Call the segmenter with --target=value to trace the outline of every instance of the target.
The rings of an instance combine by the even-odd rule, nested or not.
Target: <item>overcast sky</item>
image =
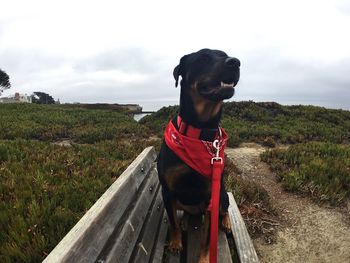
[[[241,60],[241,80],[238,85],[233,100],[275,101],[284,104],[311,104],[334,108],[350,109],[350,0],[299,0],[189,1],[124,1],[79,1],[74,0],[64,1],[36,1],[0,0],[0,67],[10,75],[12,88],[4,92],[3,97],[17,92],[30,94],[34,91],[44,91],[63,102],[80,102],[139,103],[148,111],[167,105],[178,104],[179,89],[175,89],[172,71],[183,55],[205,48],[220,49]]]

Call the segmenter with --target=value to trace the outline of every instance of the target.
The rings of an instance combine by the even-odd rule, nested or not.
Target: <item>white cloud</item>
[[[347,1],[315,0],[296,0],[280,1],[276,0],[218,1],[115,1],[51,1],[39,0],[25,1],[13,0],[2,3],[0,18],[0,67],[8,72],[14,86],[8,93],[17,91],[26,92],[41,90],[49,92],[63,101],[108,101],[112,102],[125,101],[173,101],[178,95],[178,90],[174,89],[172,70],[182,55],[207,47],[225,50],[230,55],[238,57],[242,62],[242,75],[241,82],[237,90],[237,98],[273,100],[277,98],[282,101],[291,97],[291,89],[296,101],[301,101],[311,94],[321,99],[332,100],[331,105],[344,107],[342,101],[346,92],[340,92],[338,97],[328,95],[334,90],[343,90],[350,84],[347,75],[349,64],[344,62],[350,60],[350,38],[347,32],[350,27],[350,9]],[[322,85],[322,89],[314,88]]]

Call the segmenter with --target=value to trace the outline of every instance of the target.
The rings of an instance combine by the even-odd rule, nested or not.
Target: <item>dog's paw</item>
[[[227,212],[222,218],[221,222],[221,226],[224,232],[229,233],[231,232],[231,224],[230,220],[229,215]]]
[[[180,231],[176,231],[171,237],[168,248],[171,253],[176,254],[180,253],[182,250],[183,249],[182,242],[181,232]]]
[[[199,263],[209,263],[209,251],[207,250],[205,251],[201,251],[200,256],[198,262]]]
[[[181,240],[179,241],[172,240],[172,242],[171,240],[168,247],[169,251],[173,254],[179,254],[182,250],[183,249]]]

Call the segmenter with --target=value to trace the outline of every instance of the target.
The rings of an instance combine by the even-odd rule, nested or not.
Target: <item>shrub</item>
[[[271,137],[266,137],[268,138],[264,139],[263,143],[261,144],[268,147],[273,148],[277,145],[276,144],[273,138]]]

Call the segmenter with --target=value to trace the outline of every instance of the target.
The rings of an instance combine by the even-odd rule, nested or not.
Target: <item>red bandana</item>
[[[175,127],[171,120],[166,128],[164,133],[165,141],[168,147],[182,160],[189,166],[196,171],[202,175],[211,178],[212,176],[213,166],[211,162],[212,158],[216,156],[216,150],[213,146],[213,142],[205,141],[199,139],[186,136],[180,133]],[[221,128],[222,133],[222,137],[220,141],[220,152],[219,156],[224,160],[224,149],[226,145],[228,138],[227,134],[224,129]],[[219,136],[216,137],[219,139]]]

